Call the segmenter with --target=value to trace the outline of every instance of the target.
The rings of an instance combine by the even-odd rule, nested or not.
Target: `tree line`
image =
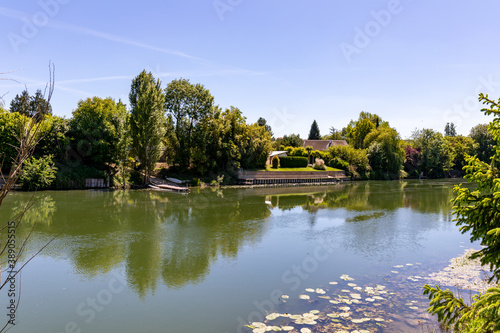
[[[466,155],[474,155],[487,163],[493,153],[494,141],[485,124],[472,128],[469,136],[456,135],[454,123],[447,123],[444,134],[430,129],[415,130],[410,139],[402,140],[399,133],[378,115],[363,111],[340,131],[331,126],[329,134],[321,136],[316,119],[312,124],[308,139],[347,140],[348,146],[333,145],[327,152],[313,151],[311,147],[302,147],[303,141],[297,133],[274,139],[271,127],[263,117],[255,123],[248,123],[241,110],[232,106],[224,110],[214,103],[214,96],[201,84],[194,84],[186,79],[174,79],[165,86],[150,73],[143,71],[132,80],[129,96],[129,109],[123,102],[108,98],[94,97],[79,101],[69,120],[53,115],[50,104],[39,90],[31,97],[27,90],[15,96],[8,110],[0,107],[0,159],[4,173],[10,169],[16,152],[18,134],[26,123],[36,114],[36,121],[41,122],[40,140],[24,170],[21,182],[26,189],[53,187],[58,188],[81,188],[86,178],[106,178],[115,186],[149,183],[152,175],[164,173],[212,178],[221,173],[227,174],[226,180],[232,179],[238,169],[264,169],[271,150],[287,150],[291,156],[303,156],[323,159],[327,165],[345,170],[355,179],[397,179],[403,177],[419,177],[440,178],[450,176],[461,176]],[[162,162],[163,169],[157,170],[158,162]]]
[[[308,140],[345,140],[349,146],[331,146],[327,154],[313,151],[313,155],[329,158],[330,166],[342,168],[351,173],[355,178],[364,179],[383,179],[416,178],[422,177],[431,178],[459,177],[464,176],[465,156],[477,156],[481,161],[489,163],[494,151],[495,142],[486,124],[480,124],[472,128],[468,136],[457,135],[455,124],[447,123],[443,133],[427,128],[415,129],[409,139],[402,139],[397,130],[379,116],[368,112],[360,112],[358,118],[350,121],[347,125],[340,130],[330,126],[330,133],[321,137],[316,121],[314,119],[309,133]],[[275,140],[275,147],[280,150],[287,150],[293,155],[307,156],[306,152],[302,151],[303,141],[298,134],[289,134]]]

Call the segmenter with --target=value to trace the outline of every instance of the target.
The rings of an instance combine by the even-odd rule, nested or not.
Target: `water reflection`
[[[365,223],[378,220],[392,214],[403,214],[397,210],[403,207],[417,212],[439,214],[445,221],[450,219],[450,200],[453,194],[448,183],[403,181],[399,182],[358,182],[328,187],[282,188],[266,188],[216,191],[208,190],[195,190],[188,195],[146,191],[91,191],[45,192],[36,195],[32,207],[25,216],[25,225],[17,231],[20,237],[26,236],[35,225],[35,232],[31,246],[34,250],[53,237],[59,237],[43,255],[63,257],[71,261],[74,271],[88,278],[92,278],[106,273],[115,268],[124,267],[130,287],[142,297],[155,293],[160,284],[172,288],[182,288],[188,284],[199,284],[208,274],[212,265],[220,258],[235,259],[246,244],[258,243],[265,232],[273,209],[287,211],[299,207],[310,213],[308,220],[311,225],[317,223],[316,215],[323,210],[344,210],[348,212],[343,218],[347,223]],[[354,247],[360,252],[368,248],[372,251],[388,244],[396,244],[398,240],[387,239],[399,232],[404,224],[404,215],[380,226],[376,225],[369,228],[348,228],[342,241],[345,248]],[[0,218],[4,220],[20,211],[32,196],[28,193],[13,193],[5,202],[0,211]],[[422,232],[422,224],[419,230],[412,230],[411,223],[406,226],[411,234],[417,235]]]

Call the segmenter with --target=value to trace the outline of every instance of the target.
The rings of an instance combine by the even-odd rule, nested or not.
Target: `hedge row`
[[[280,161],[280,167],[283,168],[294,168],[307,167],[308,163],[308,159],[307,157],[295,156],[289,156],[285,157],[281,157],[279,161]]]

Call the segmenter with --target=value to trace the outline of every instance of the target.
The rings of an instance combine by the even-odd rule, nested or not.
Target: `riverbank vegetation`
[[[128,108],[123,101],[93,96],[80,101],[69,119],[52,115],[50,105],[38,90],[32,97],[27,91],[20,92],[11,102],[10,109],[0,108],[0,157],[3,161],[3,172],[8,173],[16,153],[17,135],[25,123],[31,119],[34,110],[42,108],[47,111],[33,119],[41,124],[41,139],[33,153],[33,162],[40,161],[32,171],[41,173],[24,179],[24,188],[82,188],[85,178],[104,178],[116,187],[147,184],[152,176],[175,176],[185,179],[201,178],[208,181],[224,174],[224,183],[233,183],[238,169],[265,169],[269,152],[273,150],[287,151],[289,156],[308,158],[306,162],[321,170],[328,167],[345,170],[353,179],[390,179],[427,177],[434,178],[462,176],[467,156],[472,155],[487,163],[492,155],[493,141],[486,124],[472,128],[469,136],[456,135],[454,123],[448,123],[443,134],[431,129],[416,129],[408,140],[403,140],[397,130],[378,115],[363,111],[340,131],[331,126],[329,135],[321,136],[317,122],[313,120],[309,139],[347,140],[348,146],[332,145],[328,151],[313,150],[310,146],[304,147],[300,135],[291,133],[280,138],[273,137],[272,128],[262,116],[256,123],[249,123],[241,110],[234,106],[224,109],[216,105],[210,91],[199,83],[195,84],[185,79],[175,79],[165,86],[150,73],[144,71],[132,80]]]
[[[487,267],[493,274],[488,281],[498,283],[500,279],[500,216],[497,209],[500,204],[500,171],[497,166],[500,159],[500,98],[497,102],[481,94],[479,99],[488,107],[482,110],[487,115],[494,115],[494,119],[489,125],[487,129],[491,136],[495,145],[490,163],[486,163],[475,156],[465,157],[466,180],[478,186],[472,188],[459,185],[455,187],[456,197],[453,201],[457,224],[463,233],[470,233],[472,241],[480,241],[483,248],[471,255],[472,260],[478,258],[483,266]],[[470,304],[464,301],[461,297],[457,297],[448,289],[444,290],[437,286],[424,285],[424,294],[428,295],[430,300],[429,312],[438,316],[439,321],[456,332],[498,332],[500,328],[500,287],[491,287],[485,292],[474,295]]]

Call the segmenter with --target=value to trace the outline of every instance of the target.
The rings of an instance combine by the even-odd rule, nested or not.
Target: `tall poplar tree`
[[[132,80],[131,88],[129,99],[131,107],[130,124],[133,151],[137,157],[144,172],[144,182],[149,183],[151,174],[154,170],[155,164],[160,158],[163,148],[162,140],[165,135],[165,128],[164,105],[165,99],[160,80],[155,80],[151,72],[147,73],[144,69],[137,77]]]

